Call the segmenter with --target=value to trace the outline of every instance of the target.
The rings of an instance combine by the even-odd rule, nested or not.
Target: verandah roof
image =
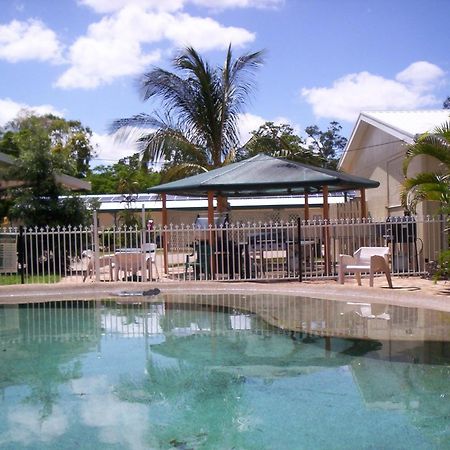
[[[230,197],[281,195],[287,195],[322,192],[324,186],[328,186],[328,191],[342,191],[367,188],[375,188],[379,186],[379,182],[331,170],[282,159],[272,157],[265,154],[258,154],[257,156],[207,172],[150,188],[148,192],[157,193],[178,193],[186,195],[207,195],[209,191]]]

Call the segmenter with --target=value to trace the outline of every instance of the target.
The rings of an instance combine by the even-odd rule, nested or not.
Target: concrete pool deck
[[[385,277],[376,277],[373,289],[368,286],[368,279],[362,279],[363,286],[358,286],[354,280],[350,279],[342,286],[333,280],[319,280],[299,282],[295,281],[285,282],[209,282],[192,281],[188,282],[166,282],[168,281],[139,283],[107,282],[93,282],[81,284],[70,283],[0,286],[0,304],[8,304],[34,301],[38,302],[52,300],[92,300],[115,297],[121,292],[139,292],[158,287],[162,293],[181,293],[185,292],[202,293],[235,293],[254,294],[259,292],[264,293],[273,293],[349,302],[347,301],[381,304],[388,304],[409,307],[416,307],[441,311],[450,312],[450,282],[440,281],[436,283],[431,280],[418,277],[393,277],[394,289],[389,289]]]

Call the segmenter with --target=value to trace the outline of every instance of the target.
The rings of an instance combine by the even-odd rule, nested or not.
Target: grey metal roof
[[[150,188],[147,192],[156,193],[182,193],[186,195],[205,195],[211,191],[231,197],[302,194],[306,192],[313,193],[321,191],[327,185],[330,191],[343,191],[364,188],[377,188],[380,183],[368,179],[330,170],[282,159],[271,157],[265,154],[258,154],[257,156],[204,173]]]

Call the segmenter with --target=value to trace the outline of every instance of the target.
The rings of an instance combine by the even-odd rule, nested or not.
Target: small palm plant
[[[450,204],[450,122],[446,122],[432,132],[423,134],[417,139],[415,143],[408,148],[403,165],[403,169],[405,176],[401,197],[403,205],[410,211],[414,213],[418,203],[424,200],[428,200],[440,202],[441,206],[442,212],[448,213]],[[436,171],[432,172],[423,172],[411,177],[407,176],[409,166],[412,160],[419,156],[428,156],[432,157],[438,161],[439,165]]]
[[[405,178],[401,195],[403,205],[410,211],[414,213],[419,202],[426,200],[436,201],[440,203],[440,208],[442,213],[447,215],[447,226],[448,225],[450,209],[450,122],[446,122],[432,132],[421,135],[414,144],[409,147],[407,151],[403,166]],[[431,156],[439,162],[437,170],[433,172],[423,172],[411,177],[407,177],[408,168],[412,160],[418,156]],[[450,251],[446,250],[440,253],[437,263],[435,263],[436,267],[432,270],[434,279],[448,279],[450,276]]]

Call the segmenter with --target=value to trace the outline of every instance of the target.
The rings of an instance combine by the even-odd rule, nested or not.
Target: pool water
[[[450,449],[450,314],[388,306],[370,307],[364,304],[330,302],[312,299],[234,295],[232,301],[224,296],[165,296],[161,294],[147,302],[137,298],[108,300],[14,305],[0,306],[0,448],[5,449],[395,449]]]

